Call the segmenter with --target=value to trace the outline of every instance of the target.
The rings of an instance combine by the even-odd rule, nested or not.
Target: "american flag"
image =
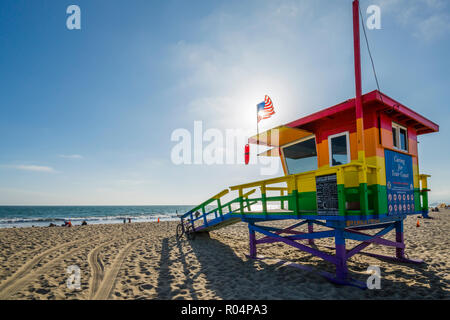
[[[275,113],[272,101],[269,96],[266,95],[265,97],[265,101],[257,105],[257,110],[258,122],[262,121],[261,120],[270,118]]]

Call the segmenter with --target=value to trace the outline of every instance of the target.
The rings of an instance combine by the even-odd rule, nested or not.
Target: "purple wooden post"
[[[254,223],[250,223],[248,224],[249,228],[249,242],[250,252],[249,254],[251,258],[256,258],[257,254],[256,245],[256,239],[255,232],[252,227]]]
[[[395,221],[396,238],[396,242],[404,244],[403,224],[403,220],[401,220],[396,222]],[[405,251],[404,247],[402,248],[398,248],[397,246],[396,251],[396,257],[400,259],[404,259],[405,257]]]
[[[337,260],[336,265],[336,276],[339,281],[343,281],[347,280],[348,274],[348,270],[346,260],[347,260],[346,253],[345,239],[343,235],[343,230],[341,229],[335,229],[335,234],[336,256]]]
[[[313,224],[312,222],[308,222],[308,233],[313,233],[314,231]],[[313,246],[315,243],[314,244],[314,239],[309,239],[308,241],[309,245]]]

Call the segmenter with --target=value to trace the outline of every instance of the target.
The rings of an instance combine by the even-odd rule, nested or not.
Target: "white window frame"
[[[393,148],[404,152],[409,152],[409,146],[408,129],[405,127],[393,121],[392,122],[392,126],[393,130],[395,127],[396,131],[396,135],[398,146],[395,146],[393,143]],[[406,134],[406,149],[402,149],[401,147],[400,138],[400,129],[401,129],[405,130]],[[394,140],[393,141],[394,143]]]
[[[329,166],[331,167],[335,167],[333,166],[332,157],[332,148],[331,141],[334,137],[335,138],[346,135],[347,153],[347,163],[348,165],[351,161],[351,156],[350,147],[351,149],[349,138],[349,131],[345,131],[340,133],[328,136],[328,141],[329,161]],[[336,165],[334,166],[338,166],[340,165]]]
[[[284,148],[303,142],[309,140],[314,139],[316,148],[317,159],[318,157],[317,142],[316,137],[315,135],[311,135],[294,141],[289,143],[282,146],[281,147],[281,151],[285,168],[286,168],[286,174],[289,175],[289,170],[284,152]],[[319,167],[319,165],[317,161],[317,167],[316,171]]]

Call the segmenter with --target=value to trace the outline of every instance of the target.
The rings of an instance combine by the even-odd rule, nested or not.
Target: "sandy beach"
[[[0,230],[0,299],[263,299],[450,299],[450,209],[436,213],[430,213],[432,220],[420,219],[421,227],[416,227],[417,217],[409,217],[405,222],[406,252],[411,258],[419,258],[425,261],[423,265],[392,264],[363,255],[355,255],[349,262],[349,269],[354,277],[362,281],[367,279],[366,269],[370,265],[380,265],[382,275],[381,290],[362,290],[352,287],[340,287],[330,283],[317,274],[288,266],[284,261],[301,263],[334,273],[334,266],[283,244],[258,246],[258,254],[271,258],[263,260],[251,260],[246,257],[248,250],[248,232],[246,224],[241,223],[210,233],[210,237],[198,237],[192,241],[184,239],[178,243],[175,236],[176,222],[75,226],[71,228],[57,227],[12,228]],[[79,266],[81,289],[70,290],[67,286],[67,268],[72,265]],[[376,253],[393,254],[395,249],[371,245],[365,250]],[[331,240],[316,241],[319,247],[331,245]],[[288,225],[291,221],[270,223],[277,226]],[[387,238],[393,240],[394,232]]]

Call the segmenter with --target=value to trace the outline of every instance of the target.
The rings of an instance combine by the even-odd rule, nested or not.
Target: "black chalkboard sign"
[[[336,174],[321,176],[316,177],[316,186],[317,194],[316,192],[317,200],[317,211],[318,215],[339,215],[338,206],[338,200],[337,179]]]

